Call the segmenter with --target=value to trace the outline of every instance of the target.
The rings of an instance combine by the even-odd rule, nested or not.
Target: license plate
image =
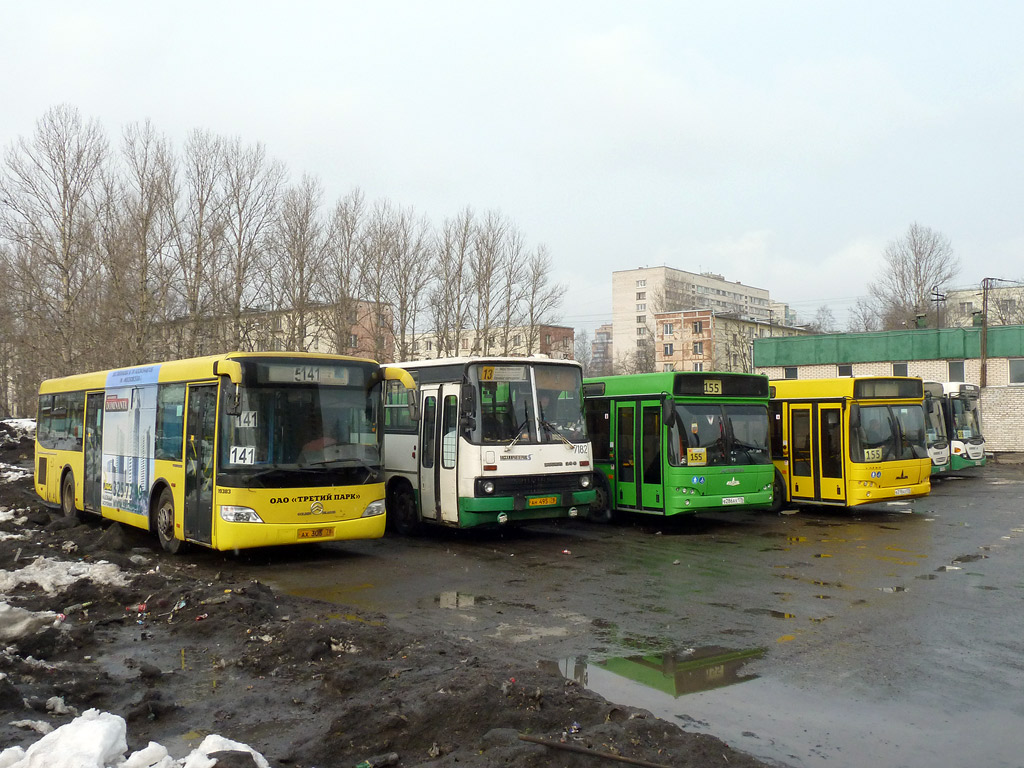
[[[894,495],[908,495],[912,492],[910,488],[898,488],[894,490]]]
[[[334,527],[324,527],[322,528],[307,528],[298,530],[298,539],[308,539],[329,538],[334,536]]]
[[[744,503],[745,499],[744,497],[723,497],[722,502],[723,505],[729,505],[740,504]]]
[[[532,507],[541,506],[549,506],[556,505],[559,497],[553,496],[544,497],[532,498],[528,500],[528,506]]]

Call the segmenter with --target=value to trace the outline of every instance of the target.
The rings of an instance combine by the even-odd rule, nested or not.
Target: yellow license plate
[[[553,496],[546,497],[532,498],[528,500],[528,506],[534,507],[535,506],[549,506],[556,505],[559,497]]]
[[[298,529],[298,539],[308,539],[329,538],[334,536],[334,527],[324,527],[322,528],[314,528]]]

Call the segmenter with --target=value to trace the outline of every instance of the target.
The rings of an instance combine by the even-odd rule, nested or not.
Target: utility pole
[[[941,304],[939,303],[946,299],[946,295],[939,292],[938,286],[934,286],[931,293],[932,299],[936,305],[936,329],[942,328],[941,315]]]
[[[982,282],[983,303],[980,336],[980,387],[984,389],[987,385],[987,341],[988,319],[988,295],[991,278],[984,278]]]

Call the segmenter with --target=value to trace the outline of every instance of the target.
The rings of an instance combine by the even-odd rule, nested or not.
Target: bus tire
[[[616,517],[611,505],[611,500],[610,491],[606,480],[601,473],[593,473],[594,482],[595,500],[591,505],[588,515],[588,519],[597,523],[604,524],[609,524],[613,522]]]
[[[780,513],[785,503],[786,490],[784,481],[780,472],[776,469],[774,474],[773,489],[773,498],[770,510],[774,513]]]
[[[69,518],[75,518],[79,517],[79,512],[76,506],[75,499],[75,480],[72,472],[69,471],[64,474],[61,485],[61,509],[64,517]]]
[[[184,542],[174,536],[174,502],[173,495],[169,488],[163,487],[154,514],[154,527],[161,546],[168,554],[178,554]]]
[[[387,515],[393,531],[398,535],[407,536],[415,536],[420,533],[422,527],[414,495],[411,487],[403,483],[392,489],[387,507]]]

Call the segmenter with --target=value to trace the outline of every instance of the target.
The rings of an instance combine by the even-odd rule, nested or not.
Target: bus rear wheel
[[[393,490],[387,510],[388,516],[396,533],[403,536],[417,536],[421,530],[421,524],[413,491],[410,487],[404,485]]]
[[[786,491],[785,485],[780,472],[776,469],[773,484],[773,498],[770,510],[775,513],[779,513],[785,503]]]
[[[71,518],[78,517],[78,512],[75,501],[75,482],[72,472],[67,472],[63,479],[61,489],[61,509],[64,517]]]
[[[183,542],[174,536],[174,504],[173,495],[169,488],[164,488],[161,492],[155,513],[154,525],[161,547],[170,554],[177,554],[181,549]]]
[[[614,518],[614,514],[611,504],[610,492],[607,484],[605,480],[601,475],[595,474],[594,479],[595,500],[592,503],[588,515],[588,519],[595,522],[605,524],[613,522]]]

